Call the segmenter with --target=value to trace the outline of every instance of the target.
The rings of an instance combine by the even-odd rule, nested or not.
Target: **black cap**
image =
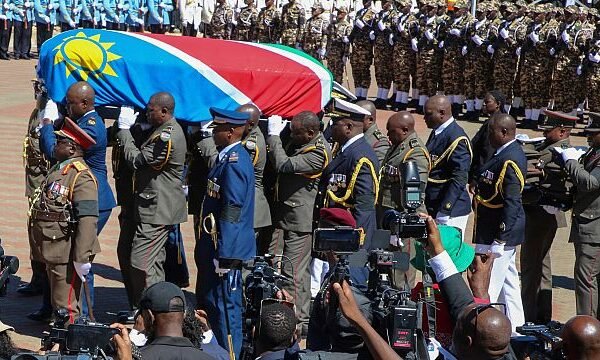
[[[145,309],[150,310],[153,312],[185,312],[185,297],[183,291],[175,284],[168,282],[159,282],[148,287],[143,293],[140,302],[140,309],[144,310]],[[181,305],[171,305],[170,303],[173,298],[179,298],[182,300]]]
[[[600,113],[590,112],[589,113],[589,123],[587,127],[585,128],[585,132],[593,133],[600,132]]]
[[[574,116],[562,112],[556,111],[544,110],[543,114],[547,116],[546,117],[543,122],[539,124],[539,128],[546,129],[551,129],[557,127],[574,128],[578,118]]]

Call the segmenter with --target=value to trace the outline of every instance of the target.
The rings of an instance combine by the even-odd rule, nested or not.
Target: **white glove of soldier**
[[[549,54],[552,56],[554,56],[556,52],[555,48],[551,48],[549,51]]]
[[[427,31],[426,29],[425,35],[427,39],[427,40],[432,41],[434,39],[434,35],[432,31],[429,28]]]
[[[379,30],[382,31],[385,29],[385,25],[384,25],[383,21],[380,20],[377,25],[378,25]]]
[[[235,19],[235,18],[231,20],[231,24],[234,26],[237,26],[238,23],[237,22]]]
[[[43,19],[45,23],[50,23],[51,20],[49,16],[45,15],[44,14]]]
[[[537,33],[533,32],[529,34],[529,37],[534,44],[537,44],[539,41],[539,35]]]
[[[348,37],[349,36],[344,36],[342,40],[345,44],[348,44],[350,41]]]
[[[480,36],[476,35],[475,35],[471,37],[471,39],[477,46],[481,46],[483,44],[483,40]]]
[[[77,15],[80,11],[80,9],[76,8],[73,9],[73,14]]]
[[[25,1],[24,3],[24,7],[26,8],[30,8],[32,5],[29,1]]]
[[[80,278],[82,282],[83,282],[87,281],[85,279],[86,275],[90,272],[91,268],[91,263],[89,262],[85,263],[81,263],[73,261],[73,265],[76,272]]]
[[[454,28],[450,30],[450,34],[455,36],[459,36],[461,35],[461,31],[458,29]]]
[[[418,52],[419,51],[418,46],[418,42],[416,38],[412,38],[414,39],[411,39],[411,47],[414,52]]]
[[[229,271],[229,269],[221,269],[219,266],[219,262],[217,259],[213,259],[213,263],[215,267],[215,273],[219,275],[224,275],[228,273]]]
[[[358,18],[355,22],[355,26],[356,26],[360,29],[364,28],[365,25],[363,21],[359,19]]]
[[[516,55],[519,56],[521,55],[521,47],[518,47],[515,52]]]
[[[372,41],[374,41],[376,37],[375,34],[375,33],[372,29],[369,33],[369,39]]]
[[[302,46],[300,42],[296,42],[295,47],[297,50],[302,50]]]
[[[212,137],[213,133],[213,127],[211,127],[212,123],[212,121],[208,121],[207,123],[202,126],[201,126],[200,130],[202,133],[202,138],[205,138]]]
[[[285,127],[287,122],[283,120],[281,116],[277,115],[271,115],[268,119],[268,135],[271,136],[279,136]]]
[[[403,32],[405,29],[404,24],[400,22],[399,22],[397,26],[397,28],[399,32]]]
[[[59,114],[57,105],[52,99],[48,99],[48,100],[44,109],[44,118],[42,119],[48,119],[53,123],[60,118],[60,114]]]
[[[563,42],[568,43],[570,40],[570,35],[565,31],[563,31],[561,35],[561,40],[562,38]]]
[[[6,15],[4,15],[0,14],[0,20],[6,20],[7,19]]]
[[[555,151],[559,153],[561,156],[564,162],[566,162],[570,160],[579,160],[579,159],[585,152],[585,151],[574,148],[573,147],[565,149],[554,147]]]
[[[138,18],[135,20],[139,25],[144,26],[144,20],[142,18]]]
[[[118,120],[118,125],[119,129],[122,129],[127,130],[131,128],[137,119],[138,113],[134,112],[134,108],[130,106],[121,106],[121,109]]]
[[[162,25],[164,21],[163,18],[159,18],[158,20],[159,24],[161,24]]]
[[[595,54],[590,53],[588,56],[588,59],[591,61],[595,63],[599,63],[600,61],[600,54],[597,53]]]
[[[495,50],[493,46],[492,45],[488,45],[487,47],[487,51],[488,53],[493,55],[495,52]]]
[[[120,3],[116,5],[116,8],[120,10],[121,9],[123,9],[123,5]]]
[[[325,48],[321,48],[317,50],[317,54],[318,54],[320,59],[324,59],[326,54],[326,50]]]
[[[9,4],[6,2],[5,2],[3,6],[5,10],[9,10],[10,8]]]
[[[47,7],[48,10],[52,10],[54,7],[55,6],[51,3],[50,2],[47,6]]]
[[[344,65],[346,64],[348,60],[348,56],[343,56],[342,59]]]
[[[163,2],[160,2],[158,6],[164,9],[166,6],[167,5]]]
[[[577,76],[581,76],[582,74],[582,65],[580,65],[577,67],[576,74],[577,72]]]
[[[443,40],[438,43],[438,48],[442,49],[444,46],[445,42]]]
[[[388,42],[390,46],[394,46],[394,38],[393,34],[389,34],[388,38]]]
[[[466,56],[467,52],[468,54],[468,50],[467,46],[463,46],[461,50],[461,54],[464,56]]]
[[[508,31],[504,28],[502,28],[499,32],[500,36],[504,39],[506,39],[510,36],[509,35]]]
[[[77,25],[74,21],[70,21],[69,24],[70,27],[74,29],[75,28],[77,28]]]
[[[449,215],[444,215],[438,214],[435,220],[438,225],[447,225],[448,221],[449,221],[450,217]]]

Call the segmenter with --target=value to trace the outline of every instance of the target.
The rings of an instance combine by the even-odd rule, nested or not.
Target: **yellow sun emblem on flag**
[[[109,42],[101,42],[100,38],[100,34],[94,35],[88,37],[84,32],[80,32],[76,35],[65,39],[54,49],[56,52],[54,60],[54,65],[64,62],[66,69],[66,77],[68,78],[73,72],[77,72],[82,80],[87,80],[89,76],[99,77],[105,75],[117,77],[118,76],[109,63],[122,57],[109,51],[114,44]]]

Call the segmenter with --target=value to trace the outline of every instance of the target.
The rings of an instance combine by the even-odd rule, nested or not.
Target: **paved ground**
[[[0,235],[6,254],[18,256],[21,261],[21,268],[11,280],[8,295],[0,300],[0,320],[14,326],[18,334],[14,338],[19,346],[29,349],[38,349],[41,332],[48,328],[27,319],[25,315],[39,308],[40,298],[27,298],[19,296],[14,290],[21,280],[28,281],[31,275],[26,227],[27,200],[24,196],[24,171],[22,163],[22,142],[30,112],[34,104],[30,80],[35,76],[34,67],[37,60],[0,62],[0,137],[0,204]],[[116,245],[119,229],[117,219],[118,208],[116,209],[100,237],[103,252],[96,257],[94,265],[96,275],[96,300],[95,313],[99,321],[113,322],[115,312],[126,307],[126,299],[120,276],[116,253]],[[567,229],[561,229],[552,249],[552,257],[554,261],[554,318],[564,321],[575,314],[573,273],[574,255],[573,247],[567,243],[568,235]],[[192,279],[190,290],[194,288],[196,271],[192,258],[193,242],[193,233],[190,220],[182,226]],[[423,138],[429,136],[421,117],[417,115],[418,133]],[[378,121],[380,128],[385,129],[384,123],[392,112],[383,111],[378,113]],[[475,123],[460,122],[471,136],[475,133],[479,125]],[[574,141],[578,145],[585,145],[585,139],[577,136]],[[377,89],[373,83],[371,90]]]

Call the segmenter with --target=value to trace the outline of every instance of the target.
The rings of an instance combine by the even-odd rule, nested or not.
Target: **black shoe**
[[[25,60],[29,60],[31,58],[27,55],[21,55],[21,59]]]
[[[366,100],[366,98],[361,96],[357,96],[356,102]]]
[[[406,111],[408,105],[401,102],[394,102],[393,107],[392,105],[392,110],[397,112],[402,111]]]
[[[375,107],[380,110],[387,110],[387,101],[388,100],[382,99],[377,98],[374,102]]]
[[[27,283],[19,286],[16,291],[20,294],[26,296],[34,296],[41,295],[43,291],[42,288],[32,283]]]
[[[464,120],[468,121],[472,121],[474,117],[474,112],[472,111],[467,111],[464,115]]]
[[[514,118],[516,119],[519,115],[519,108],[511,107],[509,114],[510,115]]]
[[[129,310],[127,311],[120,311],[117,316],[118,318],[118,322],[122,324],[134,324],[135,322],[135,318],[138,312],[137,310]]]
[[[416,110],[417,110],[419,106],[418,103],[418,99],[413,99],[409,102],[408,107],[408,108],[412,108]]]
[[[0,59],[3,60],[10,60],[10,57],[7,55],[0,55]]]
[[[53,319],[53,314],[52,310],[41,309],[39,310],[34,312],[27,315],[27,319],[28,318],[34,321],[48,323],[52,321]]]
[[[424,115],[424,106],[422,106],[418,105],[415,109],[415,111],[417,114]]]
[[[473,113],[473,121],[475,122],[479,122],[479,119],[481,115],[481,110],[475,110]]]

